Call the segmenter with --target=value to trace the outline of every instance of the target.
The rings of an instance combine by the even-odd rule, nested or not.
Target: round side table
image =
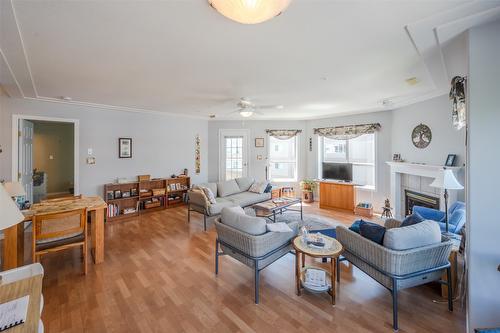
[[[303,283],[305,280],[305,273],[308,268],[322,269],[326,272],[327,278],[330,277],[330,287],[327,292],[331,295],[332,305],[335,305],[336,285],[336,267],[338,264],[338,258],[342,252],[343,248],[341,244],[336,239],[323,235],[321,236],[331,243],[331,247],[323,249],[319,248],[313,248],[303,243],[301,236],[297,236],[293,241],[292,244],[296,252],[296,281],[297,295],[301,296],[301,290],[303,287]],[[305,267],[305,255],[315,258],[331,258],[331,267],[330,272],[318,267]],[[319,292],[309,289],[307,289],[312,292]]]

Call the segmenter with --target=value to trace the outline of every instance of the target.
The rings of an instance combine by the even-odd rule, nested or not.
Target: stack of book
[[[303,282],[305,288],[315,291],[319,292],[328,290],[329,286],[327,280],[326,272],[320,269],[308,268],[305,273],[305,278]]]
[[[118,216],[119,214],[119,209],[118,205],[114,204],[108,204],[107,214],[108,216],[106,217],[111,217]]]

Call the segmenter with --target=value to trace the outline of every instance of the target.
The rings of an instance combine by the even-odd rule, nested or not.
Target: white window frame
[[[270,167],[272,163],[280,163],[278,162],[273,162],[271,159],[271,153],[272,149],[271,144],[271,139],[270,141],[271,136],[270,135],[267,141],[268,141],[268,169],[267,176],[268,180],[269,180],[276,183],[296,182],[298,181],[299,167],[299,163],[300,159],[299,156],[300,152],[299,148],[300,146],[299,141],[300,143],[300,134],[298,134],[292,138],[295,139],[295,170],[294,177],[292,178],[281,178],[273,179],[271,176],[271,171]]]
[[[377,133],[373,133],[374,137],[374,163],[369,163],[351,162],[349,159],[349,145],[347,142],[346,149],[346,160],[328,161],[324,161],[324,136],[318,136],[318,147],[319,151],[318,156],[318,178],[321,178],[322,172],[322,162],[330,163],[328,162],[333,163],[337,162],[342,163],[351,163],[353,166],[356,165],[362,166],[365,165],[371,166],[372,164],[374,168],[374,185],[366,185],[360,186],[360,188],[370,190],[376,191],[377,185],[377,168],[378,163],[377,144],[378,138]]]

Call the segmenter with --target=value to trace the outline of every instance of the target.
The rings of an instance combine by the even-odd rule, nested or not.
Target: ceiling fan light
[[[209,4],[222,15],[234,21],[244,24],[256,24],[264,22],[273,18],[281,14],[288,6],[292,0],[271,0],[273,1],[265,0],[208,0]]]
[[[240,110],[240,115],[243,117],[247,118],[252,116],[254,112],[253,111],[243,110],[241,112]]]

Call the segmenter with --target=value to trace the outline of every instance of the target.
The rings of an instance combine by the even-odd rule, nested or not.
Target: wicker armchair
[[[217,233],[215,252],[215,274],[218,275],[219,261],[219,256],[224,255],[228,255],[243,263],[249,267],[254,269],[255,279],[255,303],[259,304],[259,275],[260,271],[292,250],[291,241],[298,233],[298,222],[292,222],[288,224],[293,231],[288,233],[268,232],[264,234],[256,236],[245,233],[222,223],[218,217],[215,221],[215,226]]]
[[[448,286],[448,310],[453,311],[451,284],[441,280],[442,273],[447,272],[447,281],[451,281],[450,264],[448,260],[452,247],[452,242],[447,238],[442,237],[442,243],[401,251],[389,249],[365,238],[344,226],[340,226],[336,229],[337,239],[344,247],[343,257],[363,271],[385,287],[391,292],[393,299],[393,329],[398,331],[397,296],[399,290],[424,284],[434,281],[438,281]],[[386,228],[399,227],[401,222],[393,219],[388,219],[385,224]]]

